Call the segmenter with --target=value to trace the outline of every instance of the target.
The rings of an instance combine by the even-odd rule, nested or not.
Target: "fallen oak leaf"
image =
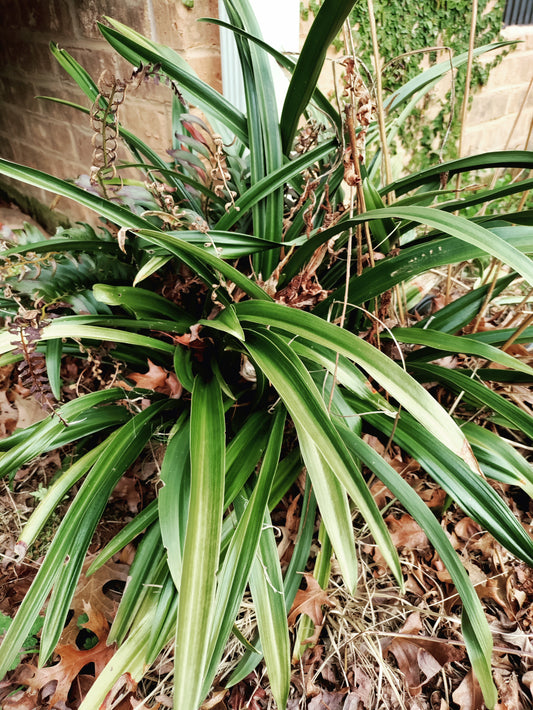
[[[2,701],[2,710],[36,710],[37,707],[35,698],[28,695],[25,691],[19,690]]]
[[[87,664],[94,663],[95,678],[101,673],[108,662],[114,654],[116,649],[115,645],[111,646],[106,645],[109,627],[105,618],[101,612],[93,610],[90,604],[86,604],[85,609],[88,619],[82,626],[93,632],[98,637],[98,642],[93,648],[86,650],[80,650],[76,647],[69,644],[57,646],[55,652],[59,657],[60,661],[51,667],[39,668],[29,664],[21,665],[21,671],[17,678],[17,682],[28,686],[28,695],[36,694],[41,691],[51,692],[51,684],[55,683],[55,688],[47,704],[52,708],[62,703],[66,703],[73,682]]]
[[[109,583],[114,582],[125,586],[128,577],[129,565],[115,563],[109,560],[88,577],[86,573],[95,556],[91,556],[85,562],[69,608],[72,613],[70,622],[64,628],[60,638],[60,644],[75,646],[77,637],[79,633],[78,620],[85,611],[87,604],[92,610],[93,614],[97,612],[102,614],[109,623],[113,622],[119,603],[105,593],[105,588]]]
[[[420,553],[427,551],[429,548],[429,541],[425,533],[411,516],[405,513],[398,519],[391,514],[387,516],[384,520],[389,529],[391,539],[396,548],[400,550],[415,550]],[[364,545],[362,550],[366,553],[372,554],[373,559],[378,568],[382,573],[386,568],[386,562],[378,546],[372,545]]]
[[[182,387],[175,374],[155,364],[149,359],[147,359],[149,370],[145,373],[132,373],[128,374],[128,378],[134,381],[137,387],[144,389],[148,389],[168,395],[172,398],[178,399],[182,393]]]
[[[123,476],[116,485],[112,493],[111,500],[123,500],[127,505],[130,513],[135,514],[138,512],[141,501],[141,496],[139,490],[140,485],[137,478],[129,476]]]
[[[316,626],[322,626],[324,617],[322,606],[334,607],[334,603],[330,600],[326,591],[322,589],[317,580],[310,573],[304,573],[303,575],[306,581],[307,588],[297,592],[288,617],[288,625],[293,626],[298,616],[302,614],[307,614]]]

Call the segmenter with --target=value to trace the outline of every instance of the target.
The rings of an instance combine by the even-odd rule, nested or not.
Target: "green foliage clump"
[[[301,614],[295,634],[286,621],[306,569],[324,589],[330,580],[332,554],[347,591],[354,593],[360,573],[353,522],[370,533],[402,591],[405,571],[369,484],[377,476],[424,530],[455,585],[465,645],[488,709],[498,700],[491,672],[492,637],[481,603],[462,562],[433,511],[364,434],[412,459],[473,519],[519,559],[533,565],[533,541],[486,479],[491,478],[533,493],[533,468],[499,433],[506,426],[520,440],[533,436],[533,417],[499,388],[532,380],[533,368],[507,351],[506,343],[533,341],[532,326],[476,331],[471,324],[490,301],[513,283],[533,283],[531,215],[512,202],[511,212],[482,214],[481,206],[531,189],[531,179],[453,197],[444,187],[452,176],[486,170],[531,168],[532,154],[525,151],[497,152],[435,164],[388,183],[380,171],[380,160],[395,132],[394,112],[408,110],[412,96],[423,96],[448,69],[443,62],[409,80],[392,92],[382,143],[356,63],[349,63],[341,112],[315,87],[328,47],[352,9],[352,1],[324,0],[297,62],[266,47],[248,0],[226,0],[226,10],[235,29],[247,101],[246,115],[200,79],[178,54],[114,20],[99,28],[106,41],[134,68],[132,80],[108,76],[99,86],[67,51],[51,47],[61,66],[76,80],[91,107],[76,107],[91,116],[97,153],[89,183],[75,184],[0,158],[0,173],[74,200],[99,214],[107,225],[100,233],[85,227],[62,231],[49,241],[27,234],[3,251],[5,328],[0,332],[0,366],[19,361],[29,388],[47,396],[49,417],[0,441],[2,475],[10,477],[42,453],[76,443],[73,459],[52,483],[24,528],[16,552],[22,559],[71,490],[75,491],[40,568],[1,646],[0,677],[9,670],[46,602],[39,661],[46,664],[58,643],[92,538],[123,473],[156,461],[157,495],[98,554],[87,571],[89,576],[129,543],[138,541],[130,577],[106,641],[120,647],[87,693],[80,710],[99,708],[124,673],[137,682],[169,641],[174,644],[174,707],[197,710],[215,682],[230,687],[249,675],[264,658],[276,706],[286,708],[291,678],[291,652],[297,660],[309,644],[313,620]],[[132,82],[157,78],[173,89],[172,136],[164,159],[120,123],[120,107]],[[491,259],[495,277],[425,317],[417,313],[418,279],[469,261]],[[60,387],[66,359],[89,360],[96,349],[104,351],[97,365],[123,364],[124,380],[98,378],[84,395]],[[289,563],[281,565],[272,522],[287,495],[300,496],[300,524]],[[278,120],[268,52],[292,75]],[[252,597],[257,622],[254,636],[246,639],[236,626],[245,593]],[[243,646],[229,677],[219,678],[219,664],[231,636]],[[131,151],[132,163],[118,163],[115,136]],[[143,184],[127,183],[120,171],[141,170]],[[321,554],[313,556],[315,529]]]

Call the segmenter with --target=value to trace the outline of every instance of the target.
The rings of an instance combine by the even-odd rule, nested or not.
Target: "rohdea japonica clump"
[[[528,212],[472,216],[472,207],[530,187],[531,180],[451,198],[441,178],[487,169],[532,167],[532,154],[522,151],[496,152],[458,159],[388,182],[380,168],[387,145],[416,102],[450,69],[447,59],[411,80],[378,106],[384,121],[378,132],[373,87],[353,56],[344,61],[338,101],[331,103],[316,87],[328,48],[351,11],[352,1],[325,0],[296,60],[265,46],[247,0],[224,0],[241,61],[247,111],[243,112],[198,78],[179,55],[111,19],[99,26],[104,39],[133,66],[132,78],[105,75],[96,81],[64,50],[52,45],[54,55],[86,95],[81,110],[97,136],[90,177],[76,184],[0,159],[0,173],[74,200],[99,214],[107,226],[98,232],[84,226],[63,230],[48,240],[22,237],[1,255],[7,325],[0,337],[1,364],[25,361],[26,374],[39,357],[38,381],[51,411],[46,419],[1,441],[1,471],[6,478],[44,452],[71,444],[75,455],[29,519],[17,548],[22,558],[72,486],[78,489],[3,643],[0,665],[4,676],[46,601],[39,662],[49,661],[58,642],[93,534],[116,484],[128,468],[164,445],[158,494],[95,558],[88,575],[136,538],[136,556],[108,640],[119,648],[86,697],[81,708],[94,710],[124,672],[138,681],[166,644],[174,640],[174,705],[181,710],[196,710],[210,690],[245,594],[252,594],[258,629],[230,676],[216,681],[232,685],[252,671],[263,657],[277,707],[285,707],[289,691],[291,650],[287,617],[310,557],[315,521],[319,520],[322,550],[332,550],[347,590],[355,591],[359,574],[353,524],[366,525],[399,587],[403,588],[402,565],[366,481],[377,476],[424,530],[449,573],[460,600],[463,639],[488,708],[497,702],[490,666],[492,639],[481,604],[459,557],[434,514],[389,463],[362,437],[368,431],[402,448],[468,514],[518,558],[533,564],[533,542],[487,480],[493,478],[533,491],[532,468],[487,422],[493,420],[527,438],[533,433],[533,417],[498,391],[497,384],[531,381],[533,369],[503,348],[518,327],[464,334],[486,300],[518,280],[533,284],[533,226]],[[174,92],[172,145],[164,159],[120,124],[120,108],[136,80],[162,78]],[[493,284],[479,284],[429,317],[414,318],[413,279],[440,267],[489,258],[506,266]],[[62,400],[61,366],[66,358],[84,358],[104,342],[103,364],[119,363],[123,377],[113,386]],[[301,521],[290,563],[281,568],[270,514],[302,474]],[[174,390],[122,387],[130,373],[145,373],[151,365],[173,375]],[[291,75],[279,120],[276,112],[270,55]],[[463,406],[451,416],[424,384],[438,382],[445,393],[463,393]],[[116,157],[116,140],[126,145],[145,182],[120,177],[125,167]],[[317,573],[324,588],[329,581],[329,554]],[[454,367],[443,367],[441,358],[459,354]],[[519,342],[531,340],[531,328],[521,331]],[[458,411],[472,420],[462,428]],[[464,55],[453,58],[455,67],[467,61]],[[477,55],[501,45],[478,47]],[[21,279],[16,266],[27,264]]]

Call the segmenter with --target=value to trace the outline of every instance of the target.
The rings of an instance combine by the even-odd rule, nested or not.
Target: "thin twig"
[[[505,352],[517,339],[533,322],[533,313],[527,317],[517,329],[514,334],[510,337],[502,347],[501,350]]]
[[[494,274],[487,293],[483,303],[477,316],[472,328],[471,333],[476,333],[482,318],[484,316],[492,297],[496,284],[499,274],[499,267],[501,266],[501,262],[494,258],[492,268],[494,270]]]
[[[478,4],[478,0],[473,0],[469,41],[469,45],[464,97],[461,110],[460,129],[458,151],[458,157],[462,158],[464,137],[470,94],[470,87],[472,71],[475,36],[477,20]],[[448,267],[448,274],[446,282],[445,303],[449,303],[450,296],[451,276],[451,264]],[[460,185],[462,173],[458,172],[456,178],[456,189],[455,198],[459,199],[461,187]]]
[[[377,115],[385,173],[386,181],[389,185],[392,181],[392,173],[390,157],[387,141],[383,100],[382,75],[381,61],[378,42],[373,0],[367,0],[368,9],[375,70]],[[389,192],[386,199],[389,205],[394,199],[393,194]]]

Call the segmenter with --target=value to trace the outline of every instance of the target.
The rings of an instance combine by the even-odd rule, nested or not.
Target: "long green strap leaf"
[[[300,118],[311,98],[315,89],[329,47],[341,28],[344,21],[353,7],[354,0],[325,0],[308,34],[292,76],[283,107],[280,123],[281,128],[283,151],[286,155],[290,151]]]
[[[258,629],[271,688],[277,707],[281,710],[285,710],[291,680],[290,649],[283,581],[277,547],[270,515],[267,510],[263,523],[263,529],[260,539],[258,553],[254,560],[250,575],[250,587],[256,612]]]
[[[232,281],[250,296],[257,299],[271,300],[270,296],[258,285],[237,269],[211,253],[206,249],[180,239],[174,234],[166,233],[145,229],[139,231],[139,235],[145,237],[154,243],[165,248],[172,253],[185,261],[190,257],[194,258],[210,267],[216,272],[220,272],[223,276]],[[218,280],[214,274],[208,283],[211,287]]]
[[[383,334],[385,338],[389,337],[404,343],[418,344],[450,353],[460,353],[474,355],[499,364],[505,367],[533,375],[533,369],[525,363],[497,348],[464,336],[455,336],[432,329],[410,328],[394,328],[389,335]]]
[[[163,484],[158,496],[159,522],[163,544],[167,551],[168,567],[177,590],[180,588],[184,545],[188,513],[190,489],[190,429],[187,421],[172,437],[167,446],[161,469],[160,477]]]
[[[60,338],[71,338],[124,343],[137,346],[149,350],[154,350],[173,355],[175,346],[154,338],[122,330],[65,322],[61,319],[57,319],[41,330],[40,339],[45,340]],[[16,348],[12,343],[13,335],[8,332],[0,334],[0,353],[8,352]]]
[[[336,142],[328,141],[278,168],[253,184],[248,190],[235,201],[235,206],[231,207],[227,213],[222,216],[215,226],[216,231],[229,230],[242,216],[248,210],[260,200],[265,198],[275,189],[285,184],[316,162],[326,159],[336,149]],[[272,235],[274,241],[279,241],[281,236],[281,229],[276,238]]]
[[[152,524],[158,518],[158,503],[157,499],[150,503],[128,523],[115,536],[97,555],[91,564],[87,571],[87,577],[96,571],[117,553]]]
[[[35,509],[24,528],[17,542],[17,550],[20,546],[25,550],[34,542],[48,520],[70,489],[85,475],[108,445],[115,433],[94,448],[88,451],[71,466],[58,476],[48,488],[46,494]]]
[[[138,414],[122,427],[118,436],[112,437],[110,443],[102,453],[88,475],[64,519],[65,529],[59,529],[56,535],[61,546],[61,537],[70,547],[48,602],[44,625],[42,630],[39,659],[41,664],[49,658],[60,637],[91,539],[113,489],[129,466],[133,463],[144,447],[154,429],[154,418],[170,405],[168,400],[153,404]]]
[[[384,209],[380,209],[365,213],[346,222],[346,224],[356,224],[370,220],[379,219],[396,218],[403,219],[426,225],[450,235],[475,246],[505,263],[523,276],[529,283],[533,285],[533,265],[530,259],[525,256],[517,249],[497,236],[491,231],[465,218],[427,207],[398,207],[392,206]]]
[[[295,425],[301,442],[302,454],[314,485],[320,484],[320,490],[329,489],[329,494],[318,501],[327,530],[335,550],[346,583],[351,590],[355,589],[357,581],[357,569],[351,519],[341,487],[345,489],[359,508],[386,560],[401,585],[402,583],[401,571],[396,551],[390,540],[388,531],[364,480],[339,438],[317,388],[299,359],[278,335],[265,330],[247,331],[246,346],[254,360],[273,384],[288,410]],[[339,483],[332,483],[332,470]]]
[[[0,158],[0,173],[6,176],[49,191],[73,200],[115,223],[123,227],[141,229],[145,228],[154,229],[153,225],[124,207],[86,191],[81,188],[66,181],[30,167],[20,165]]]
[[[125,25],[111,18],[106,18],[113,25],[113,29],[99,24],[100,32],[113,48],[130,63],[137,67],[141,64],[158,64],[166,75],[177,82],[182,90],[191,97],[193,103],[209,116],[213,116],[229,129],[247,146],[248,140],[247,119],[223,96],[207,84],[199,79],[184,59],[173,50],[158,44],[149,40]]]
[[[413,363],[409,365],[415,377],[424,382],[437,380],[445,383],[457,392],[463,391],[478,404],[500,414],[531,438],[533,438],[533,417],[522,409],[485,385],[457,370],[452,370],[437,365]]]
[[[205,676],[209,655],[209,640],[213,630],[217,570],[219,561],[224,495],[225,447],[225,426],[221,390],[214,378],[206,384],[198,375],[192,392],[190,430],[191,483],[189,509],[184,546],[175,647],[174,694],[174,705],[182,710],[197,710],[203,698],[201,679]]]
[[[461,426],[470,442],[484,474],[488,477],[512,485],[520,487],[533,499],[533,466],[522,456],[516,451],[510,443],[497,434],[472,422],[466,422]]]
[[[410,245],[401,250],[400,254],[377,262],[374,268],[365,269],[362,274],[351,278],[349,292],[349,304],[360,304],[389,290],[392,286],[431,269],[484,256],[484,250],[453,237],[440,237],[424,243]],[[488,230],[490,234],[495,234],[525,254],[530,254],[533,250],[532,232],[531,228],[506,227],[502,228],[494,227]],[[298,266],[300,255],[305,249],[309,258],[318,245],[335,234],[326,229],[323,233],[313,238],[296,252],[294,265],[289,261],[290,270],[289,275],[294,275],[293,269]],[[318,304],[314,312],[325,317],[333,301],[342,301],[344,297],[344,288],[338,288],[338,282],[332,281],[332,287],[336,289],[326,300]],[[339,225],[333,230],[338,233]]]
[[[225,557],[219,577],[215,612],[213,634],[210,641],[210,652],[211,656],[204,685],[204,693],[209,690],[225,646],[236,618],[249,577],[251,568],[256,555],[262,530],[264,517],[267,510],[270,490],[278,462],[282,444],[286,414],[281,408],[277,413],[271,428],[268,444],[258,478],[245,508],[241,515]]]
[[[216,18],[200,18],[199,21],[208,22],[225,28],[248,39],[273,57],[278,64],[292,74],[296,66],[296,62],[287,55],[278,51],[259,38],[248,33],[243,30],[221,20]],[[332,104],[322,92],[316,87],[312,95],[313,100],[323,113],[329,117],[332,123],[337,129],[340,135],[341,125],[341,121],[338,113]]]
[[[255,183],[261,178],[270,174],[282,167],[283,159],[280,130],[276,109],[276,98],[269,57],[262,49],[242,35],[236,35],[235,40],[240,50],[245,92],[249,108],[257,106],[257,116],[252,116],[252,112],[248,109],[248,120],[250,132],[250,155],[252,163],[251,182]],[[278,242],[283,229],[283,193],[282,186],[278,186],[275,190],[272,186],[267,199],[257,204],[257,211],[262,215],[258,226],[264,229],[254,231],[268,240]],[[226,8],[231,16],[246,29],[256,35],[260,35],[260,28],[250,4],[247,0],[225,0]],[[279,260],[277,252],[267,252],[256,257],[259,268],[265,279],[269,276]],[[257,117],[258,127],[257,135],[251,129]],[[254,170],[255,165],[259,170]]]
[[[476,471],[478,468],[467,441],[454,421],[423,387],[417,385],[415,380],[389,358],[361,338],[349,332],[308,313],[274,303],[248,301],[236,305],[237,314],[243,321],[260,323],[282,329],[291,336],[298,335],[341,354],[354,361],[379,383],[419,421],[425,426],[429,426],[444,444],[464,458]]]
[[[309,557],[314,530],[316,513],[316,500],[309,478],[306,478],[306,482],[302,505],[302,513],[292,557],[284,577],[284,587],[285,609],[286,615],[289,612],[302,579],[301,570],[305,568]],[[253,639],[257,652],[247,650],[227,681],[227,687],[234,685],[251,673],[262,659],[263,655],[261,649],[260,641],[257,637]]]
[[[107,643],[113,643],[122,644],[142,604],[147,593],[151,592],[150,587],[167,568],[165,552],[163,548],[159,523],[155,522],[144,534],[137,548],[134,559],[128,574],[128,582],[123,594],[109,633]]]
[[[530,168],[533,160],[533,151],[494,151],[445,162],[398,180],[382,189],[380,194],[385,194],[393,190],[397,196],[439,178],[442,173],[448,172],[450,177],[457,173],[491,168],[504,167]]]

